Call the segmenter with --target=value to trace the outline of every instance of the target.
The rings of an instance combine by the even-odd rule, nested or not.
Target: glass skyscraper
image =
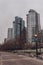
[[[15,39],[17,36],[20,36],[20,33],[23,31],[23,28],[25,27],[25,21],[23,19],[17,16],[15,17],[15,21],[13,21],[13,33],[14,34],[13,37]],[[21,27],[21,30],[20,30]],[[22,31],[20,32],[20,31]]]
[[[40,23],[40,14],[35,11],[36,10],[30,9],[29,13],[27,15],[27,41],[31,43],[34,42],[34,35],[37,34],[39,34],[37,33],[41,30]]]

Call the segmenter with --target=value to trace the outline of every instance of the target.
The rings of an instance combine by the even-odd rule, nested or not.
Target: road
[[[12,53],[4,52],[0,52],[0,65],[43,65],[43,61],[35,58],[31,58],[23,55],[20,55]]]

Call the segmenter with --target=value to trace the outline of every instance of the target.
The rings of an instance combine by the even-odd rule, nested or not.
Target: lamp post
[[[38,35],[36,34],[33,36],[35,37],[36,47],[36,57],[38,57]]]

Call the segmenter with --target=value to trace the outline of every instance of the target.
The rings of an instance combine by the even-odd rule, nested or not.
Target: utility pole
[[[36,49],[36,56],[38,59],[38,35],[36,34],[33,36],[35,37]]]

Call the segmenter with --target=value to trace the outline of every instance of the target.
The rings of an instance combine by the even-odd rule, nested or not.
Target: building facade
[[[15,17],[15,21],[13,21],[13,35],[14,33],[13,37],[14,39],[19,36],[20,36],[21,32],[22,32],[24,27],[25,27],[25,21],[21,18],[17,16]]]
[[[27,41],[30,43],[34,42],[34,35],[37,34],[38,36],[38,32],[41,30],[40,23],[40,14],[35,11],[36,10],[30,9],[28,14],[27,15]]]
[[[13,28],[8,28],[8,31],[7,40],[13,39]]]

